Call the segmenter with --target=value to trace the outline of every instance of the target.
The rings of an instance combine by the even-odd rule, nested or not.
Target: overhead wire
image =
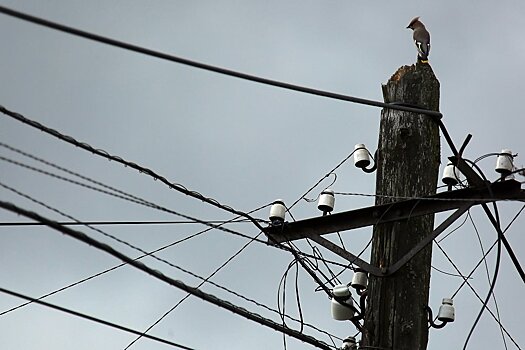
[[[464,280],[452,295],[451,298],[454,298],[462,289],[466,284],[481,302],[483,302],[483,300],[471,285],[469,284],[467,279],[470,278],[482,263],[486,257],[498,243],[498,238],[489,248],[484,255],[471,270]],[[515,221],[521,214],[525,209],[525,205],[523,205],[521,209],[517,212],[513,218],[505,228],[502,233],[505,234]],[[521,350],[521,348],[519,345],[509,332],[501,325],[505,333],[517,348]],[[487,310],[491,315],[496,322],[498,322],[497,318],[491,310],[488,307]]]
[[[520,277],[525,284],[525,272],[513,250],[512,247],[502,232],[499,218],[499,214],[496,202],[492,202],[494,210],[494,216],[490,211],[486,203],[481,203],[481,205],[484,210],[486,215],[489,219],[497,233],[499,238],[500,239]],[[489,182],[484,174],[477,164],[467,159],[464,160],[469,163],[478,171],[485,182],[490,197],[494,197]]]
[[[154,327],[158,324],[170,314],[179,306],[193,294],[187,293],[183,298],[178,301],[175,305],[157,319],[144,331],[125,347],[124,350],[128,349],[132,346],[146,334]],[[198,284],[195,288],[199,288],[201,287],[226,266],[249,246],[254,240],[252,239],[246,243],[235,253]],[[254,239],[260,236],[263,233],[261,232],[255,236]]]
[[[0,292],[22,299],[26,300],[29,302],[37,304],[81,318],[89,320],[93,322],[107,326],[129,333],[136,334],[140,334],[140,332],[136,330],[127,327],[108,321],[76,311],[53,304],[34,298],[0,287]],[[145,337],[156,342],[162,343],[176,348],[188,350],[194,350],[194,349],[172,341],[147,334]]]
[[[246,213],[235,209],[229,206],[222,204],[216,200],[205,196],[198,192],[188,189],[181,184],[169,181],[169,180],[151,169],[141,166],[133,162],[128,161],[118,156],[112,155],[106,151],[101,149],[97,149],[86,143],[78,141],[72,137],[64,134],[54,129],[47,127],[40,123],[25,117],[18,113],[7,110],[4,106],[0,106],[0,112],[8,116],[25,124],[38,129],[61,140],[99,156],[114,161],[148,176],[164,184],[169,188],[193,198],[194,198],[230,213],[244,217],[252,222],[259,230],[264,231],[264,229],[257,220]],[[0,13],[2,7],[0,5]]]
[[[495,308],[497,318],[499,325],[504,347],[506,350],[508,349],[505,337],[503,330],[501,326],[501,318],[498,304],[496,296],[493,291],[492,296]],[[485,256],[485,251],[481,237],[477,227],[474,221],[470,212],[470,210],[467,215],[471,222],[477,237],[482,255]],[[490,285],[490,274],[487,259],[483,259],[483,260],[488,281]]]
[[[69,221],[64,221],[58,222],[64,226],[88,226],[86,225],[95,226],[142,226],[159,225],[157,226],[166,225],[174,225],[197,224],[201,224],[197,222],[185,220],[185,221],[180,220],[178,221],[145,221],[135,220],[133,221],[81,221],[77,222]],[[0,227],[5,226],[17,227],[18,226],[46,226],[40,223],[30,222],[0,222]],[[250,222],[246,219],[229,221],[231,220],[206,220],[206,222],[219,225],[220,224],[245,223]]]
[[[175,211],[146,200],[141,198],[138,200],[128,198],[106,191],[66,178],[45,171],[37,168],[32,167],[16,161],[10,160],[8,161],[13,163],[49,176],[87,188],[128,201],[167,213],[182,217],[193,222],[207,226],[212,229],[215,229],[250,240],[253,238],[245,234],[222,226],[223,226],[224,222],[216,223],[195,218]],[[259,239],[255,239],[256,242],[278,249],[290,252],[290,248],[282,245],[276,245],[270,242]],[[313,255],[301,252],[296,252],[300,255],[315,259],[319,259]],[[327,263],[339,266],[346,266],[344,264],[329,260],[325,260]],[[271,204],[266,204],[253,211],[259,210],[270,205]],[[0,156],[0,161],[7,158]],[[239,219],[242,216],[238,216]],[[228,221],[224,223],[230,223]]]
[[[0,201],[0,207],[6,210],[40,222],[47,223],[49,227],[66,235],[91,246],[106,253],[155,278],[171,286],[192,294],[200,299],[224,309],[228,310],[238,315],[279,332],[283,333],[316,347],[328,350],[332,349],[329,345],[312,337],[282,326],[272,320],[265,318],[260,315],[239,307],[229,302],[196,288],[191,287],[180,281],[169,277],[157,270],[155,270],[140,262],[136,261],[106,244],[92,238],[79,231],[72,229],[68,227],[60,226],[57,222],[44,217],[34,212],[27,210],[5,201]]]
[[[443,248],[437,242],[437,246],[449,261],[456,271],[457,271],[458,275],[462,277],[463,281],[461,285],[451,297],[452,299],[455,298],[460,289],[465,285],[467,285],[479,301],[483,304],[484,300],[470,283],[469,280],[477,267],[483,262],[483,257],[479,262],[475,269],[473,270],[466,276],[462,273]],[[504,326],[498,319],[492,310],[488,306],[486,309],[495,321],[503,330],[511,340],[515,344],[518,349],[521,349],[510,333],[506,329]],[[496,241],[494,245],[495,247],[497,242]]]
[[[481,308],[467,336],[463,346],[463,350],[466,350],[470,339],[485,309],[488,309],[488,303],[495,287],[499,271],[501,260],[501,251],[502,243],[506,241],[501,226],[498,207],[496,202],[492,202],[493,206],[494,214],[493,216],[488,206],[484,203],[481,204],[488,218],[492,222],[497,234],[497,252],[495,265],[492,280],[490,283],[489,290]],[[493,197],[492,190],[484,173],[475,162],[465,159],[469,163],[476,169],[486,185],[490,197]],[[511,253],[510,246],[508,247],[504,244],[510,254]]]
[[[63,287],[47,293],[37,298],[37,300],[41,300],[53,295],[74,287],[90,280],[127,265],[127,263],[121,263],[119,264],[104,270]],[[215,287],[246,301],[273,313],[280,315],[280,312],[254,300],[216,283],[208,279],[207,283]],[[154,254],[211,230],[213,228],[207,228],[191,235],[163,246],[147,253],[134,258],[134,260],[139,260],[143,258]],[[180,271],[200,280],[204,282],[205,278],[181,267],[173,264],[167,261],[162,261],[169,266],[173,267]],[[303,322],[305,326],[325,335],[330,338],[335,338],[341,341],[344,339],[327,332],[313,325],[306,322]],[[0,312],[0,316],[1,316],[26,306],[32,303],[32,300]],[[300,323],[301,321],[289,315],[283,315],[290,320]]]
[[[123,49],[153,57],[225,75],[245,80],[290,90],[358,104],[424,114],[438,119],[442,118],[442,114],[438,111],[434,111],[406,105],[401,103],[393,104],[376,101],[310,88],[273,80],[210,65],[149,49],[92,33],[61,24],[14,10],[0,5],[0,13],[25,21],[40,25],[76,36]]]
[[[202,280],[200,286],[207,282],[238,297],[242,298],[243,300],[251,302],[259,306],[263,306],[263,305],[255,301],[210,281],[208,280],[219,271],[218,270],[209,277],[205,278],[198,276],[190,271],[173,264],[166,260],[156,256],[153,254],[179,243],[211,230],[211,228],[204,230],[178,241],[158,249],[153,252],[146,252],[140,248],[126,242],[97,228],[87,226],[87,227],[131,248],[144,254],[135,260],[137,260],[147,256],[149,256],[159,261],[197,278]],[[48,209],[75,221],[76,219],[67,214],[17,190],[0,182],[0,186],[5,188]],[[76,285],[113,270],[124,265],[125,264],[120,264],[101,273],[98,273],[93,276],[69,286]],[[267,205],[251,210],[250,213],[257,211],[267,206]],[[259,234],[248,242],[244,247],[256,240]],[[16,307],[6,312],[0,313],[0,316],[14,310],[20,307]],[[56,291],[43,296],[46,297],[57,293],[58,291]],[[61,288],[59,291],[62,291],[68,288]],[[275,312],[276,311],[267,307],[266,308]],[[303,324],[304,320],[300,320],[301,324]],[[227,262],[232,260],[230,258]],[[219,268],[225,267],[224,265]],[[309,325],[312,328],[316,328]]]
[[[248,239],[253,238],[240,232],[224,227],[220,224],[215,224],[211,222],[199,219],[167,208],[146,200],[140,198],[136,199],[114,193],[88,185],[41,169],[1,156],[0,159],[11,163],[48,176],[99,192],[137,204],[142,205],[157,210],[175,215],[194,222],[231,234]],[[281,245],[276,245],[270,242],[257,239],[256,241],[265,245],[287,251],[291,251],[288,247]],[[333,261],[327,260],[327,262],[336,265],[345,266],[341,264]],[[314,256],[300,252],[298,254],[315,258]],[[252,217],[250,222],[261,220]]]

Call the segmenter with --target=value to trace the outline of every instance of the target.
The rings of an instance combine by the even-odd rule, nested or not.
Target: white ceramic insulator
[[[503,149],[500,155],[498,155],[496,163],[496,169],[495,167],[496,172],[503,174],[510,174],[513,170],[514,166],[513,165],[513,160],[512,151],[508,149]]]
[[[331,303],[331,313],[334,320],[349,320],[354,317],[354,313],[353,309],[349,307],[338,302],[336,298],[332,298]],[[344,300],[345,304],[353,305],[350,291],[346,285],[340,284],[342,285],[336,285],[332,290],[333,295],[339,299]]]
[[[275,200],[270,209],[270,213],[269,217],[270,221],[276,221],[274,220],[284,221],[286,212],[286,208],[283,201],[279,199],[280,200]]]
[[[439,309],[438,316],[438,320],[442,321],[443,322],[453,322],[455,319],[455,309],[453,305],[453,300],[449,298],[445,298],[442,300],[442,304]]]
[[[448,163],[444,169],[442,178],[442,182],[447,185],[456,185],[459,183],[460,179],[460,174],[461,174],[457,168],[452,163]]]
[[[318,209],[324,213],[333,211],[335,202],[335,198],[334,191],[330,189],[326,189],[320,194],[318,204]]]
[[[370,157],[365,145],[363,144],[356,144],[354,148],[354,165],[359,168],[365,168],[370,165]]]
[[[367,285],[367,276],[366,272],[360,271],[356,271],[353,276],[351,284],[352,287],[356,289],[366,289]]]

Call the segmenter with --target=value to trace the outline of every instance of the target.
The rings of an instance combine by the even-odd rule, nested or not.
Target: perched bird
[[[423,23],[419,19],[419,17],[415,17],[409,24],[407,27],[413,30],[413,39],[418,52],[418,61],[424,63],[428,63],[428,57],[430,50],[430,33],[426,29]]]

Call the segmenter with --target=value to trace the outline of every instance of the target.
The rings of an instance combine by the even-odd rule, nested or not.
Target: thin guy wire
[[[404,111],[428,115],[435,118],[441,119],[443,115],[439,112],[400,104],[393,104],[359,98],[300,86],[268,79],[210,65],[171,55],[98,35],[33,16],[4,7],[0,5],[0,13],[26,21],[94,41],[131,51],[165,60],[237,78],[285,89],[354,103],[377,107]]]
[[[102,193],[118,198],[161,211],[169,213],[192,221],[213,228],[235,235],[248,239],[252,238],[245,234],[205,221],[169,209],[148,201],[142,199],[138,200],[124,196],[101,189],[73,180],[45,171],[5,157],[0,156],[0,160],[8,162],[51,177],[67,182]],[[266,241],[260,240],[258,238],[257,242],[283,250],[288,251],[287,247],[272,244]],[[327,261],[336,265],[342,265],[335,262]],[[303,255],[307,256],[307,254],[301,253]]]
[[[124,254],[116,250],[110,246],[92,238],[79,231],[74,230],[67,227],[60,226],[57,222],[46,218],[32,211],[26,210],[8,202],[0,201],[0,208],[1,208],[37,221],[47,223],[49,227],[66,235],[93,247],[127,263],[133,267],[146,273],[154,278],[164,282],[175,288],[188,292],[205,301],[232,312],[238,315],[281,333],[285,333],[290,336],[314,346],[322,349],[331,350],[329,345],[312,337],[284,327],[277,323],[258,314],[249,311],[201,290],[189,286],[181,281],[170,278],[159,271],[151,268],[140,262],[136,261]]]
[[[212,222],[202,220],[183,214],[177,212],[141,198],[137,196],[138,200],[137,200],[123,196],[107,191],[73,180],[27,165],[23,163],[0,156],[0,159],[24,168],[67,182],[121,199],[137,204],[185,218],[194,222],[200,224],[228,233],[242,237],[250,240],[252,237],[242,233],[223,227],[221,223],[217,225]],[[282,245],[277,245],[258,239],[257,238],[256,242],[282,250],[290,252],[290,248]],[[317,257],[303,252],[298,252],[298,254],[311,258],[318,259]],[[345,266],[345,265],[329,260],[324,260],[328,263],[339,266]],[[270,205],[268,204],[260,208]]]
[[[128,226],[169,225],[197,224],[199,223],[192,221],[82,221],[78,222],[66,221],[61,221],[60,224],[64,226],[85,226],[89,225],[94,226],[117,226],[119,225]],[[46,226],[39,223],[31,222],[0,222],[0,226]],[[246,223],[250,220],[244,219],[229,221],[231,220],[207,220],[208,223],[218,224],[222,224],[229,223],[227,224],[238,223]]]
[[[110,272],[119,268],[127,265],[127,263],[122,263],[109,268],[104,270],[73,283],[55,290],[47,293],[37,298],[37,300],[43,299],[79,285]],[[212,230],[208,228],[184,238],[176,241],[164,246],[137,257],[133,260],[139,260],[152,254],[156,253],[180,243],[197,236],[210,230]],[[0,312],[0,317],[6,314],[19,309],[28,305],[32,303],[32,301],[28,301],[6,310]],[[184,269],[177,267],[180,271],[190,274],[194,277],[198,278],[200,277]],[[215,286],[219,288],[228,291],[233,294],[234,292],[230,291],[224,287],[217,285]],[[209,283],[213,285],[213,281]]]
[[[150,331],[154,327],[162,321],[166,317],[171,313],[180,305],[193,294],[188,293],[172,307],[153,323],[141,334],[125,347],[124,350],[128,349]],[[199,288],[203,286],[207,282],[216,274],[221,270],[227,265],[250,245],[254,241],[253,239],[243,245],[238,251],[217,268],[196,286],[195,288]],[[260,236],[263,233],[261,232],[255,236],[254,239]]]
[[[110,327],[115,328],[128,333],[136,334],[140,334],[140,332],[130,328],[98,318],[69,309],[53,304],[48,303],[34,298],[29,297],[24,295],[4,288],[0,288],[0,292],[23,299],[27,300],[32,303],[36,303],[65,313],[73,315],[77,317],[89,320],[93,322],[105,325]],[[164,339],[155,336],[147,335],[147,339],[148,338],[157,342],[163,343],[178,348],[188,350],[193,350],[192,348]]]
[[[436,241],[436,244],[441,251],[447,258],[459,275],[464,276],[461,286],[467,285],[481,303],[484,303],[484,301],[474,288],[468,281],[471,277],[475,269],[471,273],[466,276],[463,275],[459,269],[441,246]],[[522,350],[517,343],[511,335],[506,329],[489,307],[486,308],[486,309],[496,322],[500,325],[503,330],[515,345],[518,349]],[[457,294],[461,288],[461,287],[451,296],[452,300]],[[477,266],[479,266],[482,262],[483,258],[482,259]]]
[[[149,168],[143,167],[133,162],[128,161],[118,156],[112,155],[105,150],[97,149],[86,143],[80,142],[76,140],[72,137],[61,133],[54,129],[47,127],[40,123],[29,119],[18,113],[10,111],[0,105],[0,112],[13,118],[27,125],[31,126],[40,130],[61,140],[99,156],[119,163],[136,170],[151,177],[155,180],[158,180],[170,188],[193,198],[195,198],[223,210],[249,219],[259,230],[264,231],[264,228],[252,217],[244,212],[235,209],[229,206],[222,204],[216,200],[205,196],[195,191],[190,190],[181,184],[169,181],[164,177],[158,174]],[[0,5],[0,13],[2,8]]]
[[[200,235],[213,229],[213,227],[208,228],[190,236],[167,245],[151,252],[147,252],[124,241],[102,231],[103,230],[85,225],[89,228],[130,247],[131,248],[143,253],[143,255],[135,259],[136,260],[142,259],[144,257],[149,256],[178,270],[190,275],[203,281],[201,285],[205,282],[207,282],[212,285],[246,301],[266,309],[275,313],[280,314],[278,311],[247,297],[227,288],[206,279],[188,270],[174,264],[164,259],[158,257],[153,254],[182,242]],[[0,186],[9,190],[46,208],[70,219],[76,221],[77,219],[29,196],[15,189],[0,182]],[[126,264],[120,264],[104,271],[60,289],[47,294],[40,298],[44,298],[62,291],[69,288],[77,285],[106,273],[114,270],[125,265]],[[332,337],[332,335],[310,324],[304,324],[317,331]],[[0,316],[7,313],[15,310],[26,305],[20,305],[9,310],[0,313]],[[264,205],[249,212],[250,214],[268,206],[269,205]],[[285,316],[296,322],[303,322],[290,316],[286,315]],[[257,240],[256,237],[250,240],[249,243]]]
[[[138,201],[142,201],[142,199],[133,195],[120,190],[114,187],[110,186],[81,174],[46,160],[14,147],[1,142],[0,141],[0,146],[25,157],[54,168],[61,171],[79,178],[86,181],[90,182],[101,187],[119,194],[125,196],[127,196]]]
[[[500,330],[504,346],[506,350],[508,349],[505,338],[504,333],[501,327],[501,317],[500,315],[499,308],[495,292],[492,292],[492,297],[493,299],[496,312],[497,319],[500,326]],[[485,256],[485,252],[479,231],[469,211],[467,216],[472,224],[476,234],[480,247],[482,255]],[[490,273],[486,257],[484,260],[483,258],[486,273],[489,284],[490,284]]]
[[[359,193],[353,192],[334,192],[334,194],[339,195],[351,196],[370,197],[391,199],[406,200],[416,200],[439,201],[444,201],[451,202],[449,201],[471,202],[493,202],[494,200],[503,201],[517,201],[514,199],[486,198],[481,199],[481,198],[477,199],[467,198],[445,198],[423,197],[401,196],[374,194]]]
[[[440,239],[435,242],[440,243],[450,236],[452,234],[461,228],[466,222],[468,218],[466,215],[462,223],[455,228],[449,232],[444,236]],[[469,209],[468,213],[470,211]]]
[[[472,275],[482,263],[486,257],[492,250],[498,242],[498,240],[496,240],[487,251],[483,257],[477,263],[467,276],[469,279]],[[453,294],[451,298],[454,298],[461,290],[466,283],[470,289],[474,292],[480,301],[482,301],[481,297],[475,291],[472,287],[465,279],[456,290]],[[505,234],[512,225],[515,221],[525,209],[525,204],[516,214],[503,231]],[[514,344],[517,348],[521,350],[520,346],[517,343],[507,330],[503,328],[504,331]],[[495,316],[489,308],[488,310],[489,312],[496,321],[497,321]]]
[[[290,206],[289,205],[288,211],[292,209],[299,201],[304,198],[313,190],[325,179],[331,175],[333,174],[336,176],[334,172],[340,167],[354,154],[356,150],[354,150],[339,163],[336,166],[320,179],[311,187],[301,196]]]

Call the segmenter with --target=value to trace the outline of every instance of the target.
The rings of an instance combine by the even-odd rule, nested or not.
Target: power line
[[[11,163],[40,173],[74,184],[128,201],[151,208],[178,216],[199,224],[231,234],[248,239],[252,239],[252,237],[240,232],[224,227],[222,223],[218,224],[189,216],[175,211],[138,197],[127,194],[129,196],[135,197],[136,199],[116,194],[66,178],[10,159],[0,156],[0,160],[7,161]],[[291,252],[291,249],[283,245],[270,242],[259,239],[254,240],[264,245],[289,252]],[[31,200],[29,196],[22,194],[18,191],[13,189],[6,185],[3,185],[3,187],[21,195]],[[310,254],[299,252],[295,252],[298,254],[307,257],[319,260],[320,259]],[[346,265],[326,259],[324,259],[325,262],[342,267]],[[253,223],[253,220],[260,221],[260,219],[253,218],[249,221]],[[259,207],[257,210],[262,209],[270,204]],[[256,211],[252,210],[248,215],[253,212]],[[238,215],[238,219],[242,215]]]
[[[172,214],[197,223],[248,239],[252,238],[247,235],[231,229],[223,227],[219,223],[219,225],[183,214],[148,201],[141,199],[136,199],[114,193],[101,189],[70,179],[27,165],[23,163],[0,156],[0,159],[11,163],[40,173],[61,180],[86,188],[109,195],[141,205]],[[265,241],[257,240],[257,241],[266,245],[276,246]],[[251,218],[251,222],[257,222],[259,219]],[[282,249],[286,250],[288,249],[284,248]]]
[[[0,142],[0,146],[8,150],[45,165],[54,168],[67,174],[72,175],[108,190],[119,194],[139,201],[143,201],[142,199],[131,194],[125,192],[84,175],[66,168],[50,161],[44,159],[12,146],[8,145],[4,143]]]
[[[143,255],[133,260],[138,260],[144,257],[149,256],[157,260],[192,276],[202,280],[202,282],[199,286],[207,282],[217,287],[241,298],[245,300],[253,303],[259,306],[264,305],[210,281],[209,280],[210,277],[206,278],[197,275],[190,271],[173,264],[166,260],[158,257],[153,254],[206,232],[210,231],[212,227],[175,242],[151,252],[147,252],[142,249],[103,231],[97,228],[85,226],[112,239],[144,254]],[[15,189],[0,182],[0,186],[5,188],[16,194],[25,198],[54,212],[73,220],[78,221],[73,217],[55,208]],[[117,266],[96,274],[92,277],[86,279],[69,286],[77,285],[88,280],[113,270],[126,264],[122,264]],[[55,291],[44,296],[43,298],[57,293],[59,291]],[[259,235],[258,235],[247,243],[251,243],[256,240]],[[250,213],[257,211],[264,207],[257,208],[249,212]],[[2,315],[17,308],[17,307],[0,314]],[[62,291],[70,287],[58,289]],[[267,309],[278,312],[267,307]]]
[[[493,300],[499,325],[500,325],[500,331],[502,336],[504,347],[506,350],[508,349],[502,327],[501,326],[501,319],[497,299],[495,294],[493,291],[492,296]],[[482,255],[485,256],[485,251],[481,237],[477,227],[469,211],[467,215],[472,224],[476,234],[480,247]],[[486,257],[483,260],[486,274],[489,285],[490,283],[490,274],[488,265]]]
[[[376,194],[372,194],[353,192],[334,192],[335,195],[353,196],[362,197],[366,197],[383,198],[401,200],[415,200],[438,201],[443,201],[476,202],[492,202],[496,200],[501,201],[516,201],[516,199],[511,199],[495,198],[491,197],[487,198],[480,198],[474,199],[470,198],[451,198],[437,197],[439,198],[431,197],[425,197],[403,196],[399,196]]]
[[[139,340],[146,334],[155,326],[171,313],[180,305],[193,294],[187,293],[186,296],[181,299],[172,307],[159,318],[154,322],[141,334],[125,347],[124,350],[128,349]],[[198,284],[195,288],[199,288],[207,282],[216,274],[221,270],[249,246],[254,240],[256,238],[262,234],[260,231],[253,239],[246,243],[234,254],[229,258]]]
[[[64,25],[10,9],[0,5],[0,13],[26,21],[94,41],[138,53],[181,64],[241,79],[276,87],[295,91],[349,102],[383,108],[386,108],[428,115],[440,119],[443,115],[439,112],[405,105],[406,104],[392,104],[355,97],[286,83],[243,73],[206,64],[156,51],[85,31]]]
[[[503,234],[501,229],[497,229],[498,238],[497,249],[496,263],[492,280],[490,284],[489,290],[485,299],[483,303],[482,307],[475,320],[468,334],[463,347],[463,350],[466,350],[470,339],[485,309],[488,309],[488,303],[495,287],[496,282],[499,274],[499,270],[501,261],[501,250]],[[495,211],[499,228],[499,217],[496,204],[495,206]]]
[[[72,315],[114,328],[126,332],[134,334],[140,334],[140,332],[136,330],[114,323],[98,318],[66,308],[24,295],[4,288],[0,288],[0,292],[7,294],[38,304]],[[194,349],[168,340],[153,336],[149,335],[143,335],[146,337],[157,342],[163,343],[181,349],[192,350]]]
[[[72,221],[64,221],[58,223],[64,226],[111,226],[128,225],[132,226],[149,225],[163,225],[196,224],[201,224],[194,221],[80,221],[76,222]],[[35,222],[0,222],[0,226],[45,226],[43,224]],[[214,224],[246,223],[250,221],[243,219],[241,220],[214,220],[206,221],[207,223]]]
[[[483,301],[479,294],[475,290],[469,283],[467,279],[469,279],[474,273],[482,263],[486,257],[498,243],[499,239],[497,239],[486,252],[466,277],[464,280],[452,295],[451,298],[454,298],[461,290],[467,284],[471,290],[482,303]],[[503,234],[505,234],[515,221],[521,214],[525,209],[525,204],[516,214],[503,231]],[[514,339],[510,333],[501,325],[506,335],[507,335],[517,348],[521,350],[520,346],[518,344]],[[496,322],[498,322],[497,318],[491,310],[488,307],[487,310],[491,315]],[[455,267],[457,271],[459,270]]]
[[[213,229],[215,227],[210,227],[206,229],[152,251],[147,252],[127,242],[113,236],[99,229],[83,224],[87,227],[106,236],[130,247],[144,254],[133,260],[138,260],[144,257],[149,256],[176,269],[203,281],[199,286],[206,282],[233,295],[253,304],[280,315],[280,312],[245,296],[209,280],[210,277],[204,278],[188,270],[174,264],[164,259],[155,256],[154,254],[182,242],[200,235]],[[0,186],[5,188],[48,209],[71,219],[80,224],[78,220],[69,215],[11,187],[0,182]],[[39,298],[42,299],[72,287],[104,274],[127,264],[120,264],[74,283],[49,293]],[[296,319],[288,315],[283,315],[291,320],[301,323],[308,327],[326,335],[332,338],[342,339],[312,325]],[[28,304],[23,304],[0,313],[1,316]],[[325,262],[337,264],[328,260],[318,259],[315,255],[310,257]],[[258,208],[252,210],[247,214],[250,214],[267,206],[267,204]],[[220,225],[232,222],[240,217],[238,217],[222,223]],[[254,241],[258,241],[257,237],[251,239],[249,243]],[[297,251],[297,254],[308,255]]]
[[[205,301],[232,312],[245,318],[267,327],[295,338],[321,349],[332,350],[329,345],[312,337],[282,326],[272,320],[263,317],[210,294],[189,286],[182,282],[171,278],[156,270],[152,269],[140,262],[136,261],[114,249],[110,246],[94,239],[81,232],[60,225],[55,221],[46,218],[36,213],[21,208],[11,203],[0,201],[0,207],[4,209],[37,221],[45,223],[50,227],[66,235],[105,252],[145,273],[170,285],[193,295]]]
[[[212,198],[206,197],[198,192],[190,190],[181,184],[173,182],[171,182],[151,169],[141,166],[133,162],[128,161],[118,156],[112,155],[106,151],[101,149],[97,149],[86,143],[78,141],[72,137],[61,133],[40,123],[33,120],[29,119],[18,113],[7,110],[4,106],[0,106],[0,112],[13,118],[27,125],[31,126],[51,135],[61,140],[99,156],[111,160],[138,171],[149,176],[155,180],[159,180],[170,188],[193,198],[195,198],[223,210],[246,218],[252,222],[259,230],[264,231],[264,229],[257,220],[246,213],[235,209],[229,206],[223,204]],[[0,13],[2,9],[0,5]]]
[[[75,282],[45,294],[37,298],[39,300],[43,299],[79,285],[100,276],[110,272],[128,264],[122,263],[112,267],[99,272],[94,274]],[[149,256],[192,238],[210,230],[210,228],[196,233],[189,236],[166,245],[142,255],[133,259],[139,260],[147,256]],[[26,306],[32,303],[32,301],[30,301],[11,308],[0,313],[0,317],[1,316]],[[181,271],[186,272],[187,270],[174,265],[172,265]],[[217,285],[220,289],[221,288],[228,290],[224,287]],[[192,273],[188,271],[188,274],[192,275]],[[198,277],[195,274],[194,277]],[[214,284],[211,281],[210,284]]]

